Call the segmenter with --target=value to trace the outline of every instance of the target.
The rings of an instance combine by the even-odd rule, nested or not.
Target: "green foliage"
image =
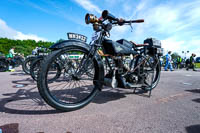
[[[60,38],[62,39],[57,40],[56,43],[62,42],[66,40],[64,39]]]
[[[181,56],[177,53],[175,52],[171,55],[172,59],[179,59],[177,58]]]
[[[0,38],[0,52],[6,55],[12,47],[13,47],[17,48],[15,50],[15,52],[23,54],[26,56],[31,54],[33,49],[36,47],[40,47],[42,46],[47,48],[51,46],[54,43],[52,42],[46,42],[40,41],[36,42],[35,40],[14,40],[6,38]]]

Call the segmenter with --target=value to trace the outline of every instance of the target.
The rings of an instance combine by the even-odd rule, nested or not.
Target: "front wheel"
[[[45,57],[40,58],[42,57],[38,58],[37,58],[31,63],[30,70],[30,74],[33,80],[37,81],[38,74],[41,63]],[[55,80],[60,77],[61,73],[61,67],[58,63],[54,63],[50,69],[53,70],[51,69],[57,70],[53,77],[47,80],[51,81]]]
[[[51,106],[56,109],[64,111],[70,111],[78,109],[83,107],[89,103],[94,97],[97,94],[99,86],[100,85],[95,83],[100,80],[98,79],[99,71],[97,63],[95,59],[88,56],[88,50],[84,48],[76,46],[72,46],[61,50],[53,51],[42,63],[39,71],[37,84],[38,86],[39,92],[43,99]],[[61,76],[53,81],[50,82],[48,79],[52,76],[54,70],[51,69],[52,65],[57,63],[62,66]]]
[[[26,58],[22,65],[22,67],[23,71],[27,74],[30,74],[30,67],[33,60],[37,58],[35,57],[29,57],[27,58]]]

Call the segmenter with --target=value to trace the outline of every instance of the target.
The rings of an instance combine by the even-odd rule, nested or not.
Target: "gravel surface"
[[[148,94],[144,93],[144,94],[138,89],[135,95],[132,90],[119,88],[115,89],[110,88],[106,88],[96,96],[94,100],[90,104],[83,108],[72,112],[60,112],[48,106],[41,98],[38,92],[36,84],[29,75],[25,75],[19,68],[14,72],[8,72],[0,73],[0,128],[3,132],[18,133],[16,132],[23,133],[77,133],[200,133],[200,71],[195,72],[191,71],[179,70],[171,72],[172,71],[162,71],[159,85],[154,89],[150,98],[149,99]]]

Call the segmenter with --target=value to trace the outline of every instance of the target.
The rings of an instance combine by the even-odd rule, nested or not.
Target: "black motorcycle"
[[[152,89],[156,87],[159,81],[161,68],[159,59],[162,54],[161,42],[152,38],[145,39],[143,44],[138,44],[122,39],[115,41],[109,40],[110,32],[113,26],[131,25],[131,23],[140,23],[145,21],[143,20],[132,20],[128,21],[114,17],[106,10],[102,12],[102,17],[99,19],[92,14],[86,14],[85,19],[86,24],[92,24],[95,32],[89,45],[87,44],[84,36],[77,34],[68,34],[72,39],[57,43],[49,47],[54,51],[45,58],[40,66],[40,69],[38,75],[37,85],[41,96],[49,105],[59,110],[66,111],[72,111],[83,107],[89,103],[100,90],[102,90],[103,85],[114,88],[118,87],[132,89],[140,88],[149,93],[150,97]],[[47,79],[53,75],[53,70],[50,69],[52,65],[58,63],[62,66],[62,76],[51,82]],[[105,65],[107,69],[104,71]]]
[[[8,71],[10,65],[11,67],[12,65],[12,68],[18,67],[23,64],[24,60],[24,59],[21,55],[17,55],[12,58],[7,58],[3,56],[0,57],[0,72],[3,72]]]

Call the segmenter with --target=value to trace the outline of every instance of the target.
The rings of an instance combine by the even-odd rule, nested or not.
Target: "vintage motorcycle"
[[[88,44],[83,40],[85,40],[84,36],[73,34],[70,35],[72,39],[57,43],[51,46],[52,53],[45,58],[40,66],[37,82],[38,89],[41,96],[48,104],[56,109],[64,111],[72,111],[81,108],[90,103],[97,93],[102,90],[103,86],[108,86],[114,88],[126,88],[135,90],[136,88],[140,88],[149,93],[150,97],[152,89],[156,87],[159,81],[161,68],[159,59],[162,54],[161,42],[152,38],[145,39],[143,44],[139,44],[123,39],[116,41],[109,40],[110,32],[113,26],[131,25],[131,23],[140,23],[145,21],[143,20],[132,20],[128,21],[116,18],[105,9],[99,19],[92,14],[86,14],[85,19],[86,24],[92,24],[95,32],[92,37],[92,41]],[[62,68],[61,72],[64,73],[60,77],[53,81],[47,80],[58,72],[56,69],[50,69],[52,65],[59,63]],[[77,58],[69,57],[76,54]],[[106,70],[104,70],[105,66],[108,66]]]

